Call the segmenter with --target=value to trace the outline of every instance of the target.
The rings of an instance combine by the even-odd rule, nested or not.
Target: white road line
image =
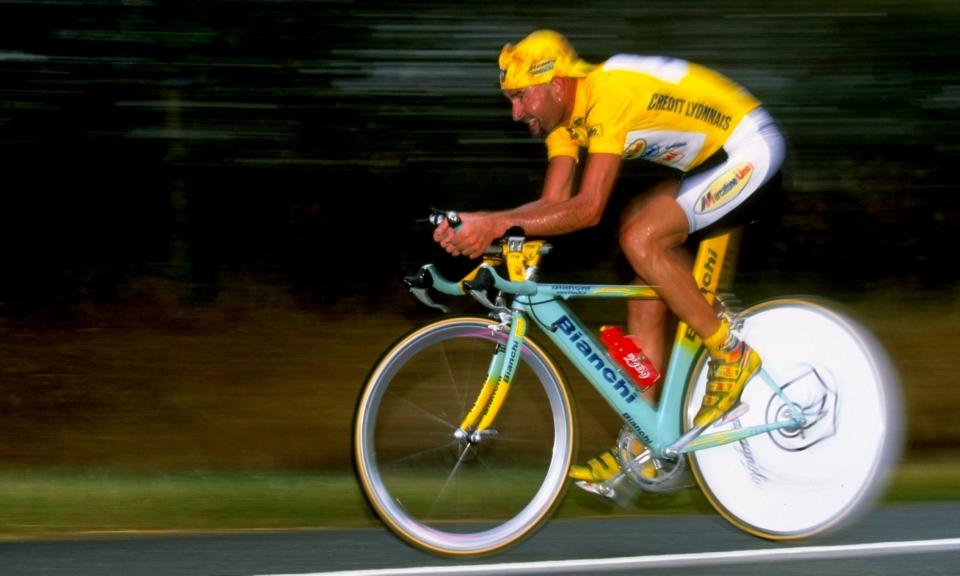
[[[960,538],[932,540],[870,543],[832,546],[811,546],[803,547],[660,555],[594,559],[489,564],[457,565],[407,568],[264,575],[262,576],[415,576],[472,575],[498,575],[560,573],[588,570],[592,572],[639,569],[657,567],[680,567],[745,563],[781,560],[849,558],[901,554],[910,554],[955,551],[960,549]]]

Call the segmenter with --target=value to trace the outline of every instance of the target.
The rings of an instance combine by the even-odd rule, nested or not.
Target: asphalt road
[[[730,574],[743,575],[768,573],[774,563],[778,575],[805,574],[857,575],[956,574],[960,553],[960,541],[954,541],[947,550],[892,552],[884,547],[861,549],[857,545],[868,543],[909,542],[960,538],[960,503],[937,503],[933,504],[883,507],[872,512],[846,532],[828,539],[787,544],[762,541],[739,532],[714,515],[554,521],[519,546],[493,557],[465,561],[435,558],[405,545],[383,529],[198,535],[118,536],[63,540],[0,543],[0,572],[6,576],[69,574],[74,576],[122,574],[127,575],[222,575],[313,574],[334,571],[424,567],[445,567],[459,573],[475,565],[523,564],[512,572],[497,569],[497,573],[599,573],[598,566],[563,565],[543,569],[538,562],[678,555],[676,562],[652,566],[648,574]],[[780,555],[758,558],[705,557],[693,562],[691,554],[707,552],[804,550],[812,546],[825,552],[802,558]],[[638,573],[639,567],[626,570],[607,570],[605,574]]]

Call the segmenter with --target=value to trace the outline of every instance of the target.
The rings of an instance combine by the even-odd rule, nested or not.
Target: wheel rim
[[[540,523],[554,506],[564,486],[572,451],[572,424],[569,402],[554,366],[532,342],[521,350],[521,365],[506,404],[492,427],[497,435],[458,437],[456,429],[481,387],[494,347],[507,339],[489,330],[492,322],[478,319],[447,321],[417,332],[402,341],[374,372],[362,401],[357,426],[358,467],[364,487],[377,512],[396,532],[416,545],[444,554],[473,554],[491,551],[513,543]]]

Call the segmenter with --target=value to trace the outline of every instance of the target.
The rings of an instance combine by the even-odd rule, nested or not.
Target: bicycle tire
[[[688,456],[695,479],[712,506],[729,522],[750,534],[772,540],[793,540],[831,533],[857,520],[884,486],[901,449],[899,380],[883,349],[862,326],[837,311],[835,305],[792,298],[764,302],[739,314],[744,323],[740,335],[762,356],[763,367],[804,410],[813,416],[801,430],[781,429],[717,447],[691,452]],[[742,417],[706,432],[763,424],[783,417],[786,405],[758,375],[744,389],[742,400],[751,407]],[[685,428],[690,429],[706,384],[706,355],[705,350],[689,378],[685,403]]]
[[[575,430],[571,399],[558,369],[544,351],[528,337],[521,348],[519,367],[508,397],[493,425],[496,433],[471,446],[453,435],[485,381],[493,349],[506,343],[507,335],[492,329],[498,323],[482,317],[452,317],[430,323],[403,337],[383,355],[368,377],[358,404],[354,430],[354,456],[360,482],[371,507],[393,532],[416,547],[441,555],[466,556],[490,553],[511,546],[541,526],[561,500],[574,450]]]

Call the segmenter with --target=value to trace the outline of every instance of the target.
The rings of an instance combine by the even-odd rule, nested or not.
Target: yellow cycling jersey
[[[743,117],[760,103],[743,88],[715,71],[680,59],[626,55],[618,55],[597,66],[586,77],[579,79],[574,107],[569,123],[552,131],[546,138],[548,157],[567,156],[578,158],[580,147],[586,147],[589,152],[619,154],[625,159],[639,158],[687,171],[697,166],[721,148]]]

